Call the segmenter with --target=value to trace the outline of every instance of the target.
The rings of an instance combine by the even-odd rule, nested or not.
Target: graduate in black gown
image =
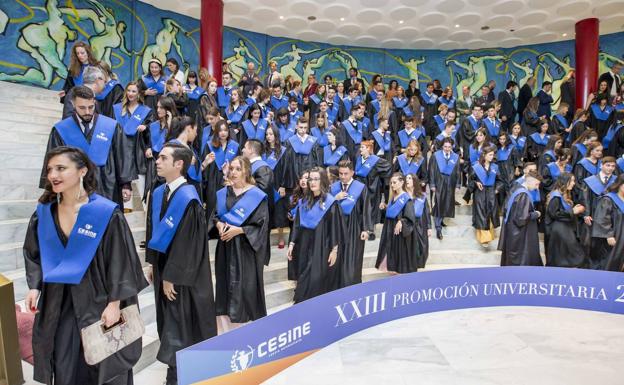
[[[549,194],[546,206],[545,219],[545,234],[544,241],[546,260],[546,265],[556,267],[584,267],[586,258],[586,252],[582,246],[578,237],[577,228],[577,218],[585,211],[585,207],[572,201],[572,191],[575,182],[574,177],[571,173],[565,172],[560,174],[551,193]]]
[[[496,150],[495,145],[487,145],[483,150],[478,161],[472,166],[472,170],[468,178],[468,187],[472,192],[473,196],[472,209],[472,224],[476,231],[476,240],[485,248],[489,247],[489,243],[495,239],[495,229],[500,226],[497,195],[502,187],[503,183],[498,166],[494,161]]]
[[[363,258],[365,243],[370,233],[374,231],[374,225],[370,213],[371,208],[367,199],[367,188],[363,183],[354,179],[354,167],[350,160],[346,159],[338,163],[339,180],[330,186],[330,192],[342,208],[342,217],[344,221],[345,237],[343,244],[342,259],[340,265],[340,287],[345,287],[362,282]]]
[[[599,201],[594,216],[595,220],[592,230],[592,235],[596,245],[592,252],[592,258],[601,261],[602,269],[610,271],[616,271],[620,272],[624,270],[624,175],[619,175],[615,183],[610,186],[606,193]]]
[[[321,157],[323,166],[326,167],[336,166],[340,161],[345,159],[349,159],[347,148],[340,142],[340,138],[341,138],[339,130],[334,128],[325,133],[324,136],[327,141],[326,145],[319,149],[321,153]]]
[[[152,267],[158,333],[160,338],[160,347],[156,358],[168,366],[167,375],[167,385],[177,385],[176,360],[176,352],[189,346],[217,335],[212,279],[209,255],[206,217],[196,189],[187,183],[184,177],[191,162],[192,152],[181,144],[167,143],[159,153],[157,164],[157,170],[160,177],[164,178],[165,183],[154,190],[148,209],[147,240],[146,260]]]
[[[527,160],[533,162],[537,162],[540,157],[545,150],[548,143],[550,137],[547,132],[548,132],[549,126],[548,120],[542,119],[539,123],[538,127],[538,131],[528,135],[526,147],[527,147],[526,156]]]
[[[145,178],[147,167],[145,154],[149,141],[148,136],[149,132],[147,129],[152,119],[153,111],[143,103],[143,94],[139,91],[139,86],[137,82],[132,81],[127,84],[122,102],[113,106],[114,114],[114,118],[119,124],[126,136],[126,140],[127,148],[123,151],[129,154],[129,159],[132,165],[133,173],[138,176],[138,183],[139,195],[143,196],[145,189]]]
[[[286,188],[292,189],[296,186],[301,175],[304,171],[322,164],[320,160],[320,151],[317,140],[314,136],[309,135],[308,119],[304,117],[300,117],[297,122],[296,134],[288,138],[285,142],[286,151],[284,155],[285,157],[284,184]]]
[[[385,215],[384,223],[380,237],[379,248],[375,267],[381,270],[403,274],[417,271],[419,262],[418,249],[414,247],[413,236],[413,232],[416,220],[414,208],[411,196],[405,190],[405,177],[400,173],[394,173],[390,179],[390,196],[387,204],[384,203]]]
[[[541,196],[546,197],[553,189],[559,177],[562,173],[572,173],[572,167],[569,163],[571,158],[571,153],[569,149],[565,148],[559,148],[555,153],[556,160],[545,165],[541,170],[542,181],[540,185],[541,192]]]
[[[460,162],[459,155],[453,151],[453,147],[454,141],[450,138],[446,138],[442,140],[442,147],[431,156],[429,164],[429,181],[430,189],[433,194],[432,213],[436,230],[436,235],[438,239],[443,240],[442,227],[442,222],[445,217],[454,218],[455,214],[455,191],[460,189]]]
[[[520,123],[514,123],[509,134],[510,139],[515,148],[517,154],[520,159],[524,161],[526,158],[526,136],[522,136],[522,129]]]
[[[577,163],[587,156],[587,149],[590,144],[598,141],[598,136],[596,132],[591,129],[587,129],[573,142],[571,147],[572,155],[572,159],[570,164],[574,167]]]
[[[247,105],[240,95],[240,91],[235,88],[230,91],[229,99],[229,103],[227,107],[223,109],[223,115],[229,127],[233,130],[236,135],[236,139],[240,144],[242,127],[242,123],[247,119],[249,106]]]
[[[230,184],[217,192],[217,207],[213,221],[219,233],[219,240],[217,244],[215,260],[216,292],[216,310],[218,316],[225,316],[225,325],[232,323],[245,323],[266,316],[266,306],[264,294],[263,267],[268,258],[269,221],[268,197],[262,190],[254,185],[254,180],[251,174],[251,164],[246,158],[239,156],[230,161],[227,177]]]
[[[124,86],[117,80],[117,76],[113,73],[109,65],[103,61],[98,62],[98,66],[102,71],[106,77],[105,81],[106,81],[104,88],[96,95],[96,99],[99,106],[99,112],[103,115],[115,119],[113,108],[115,104],[121,103],[124,96]]]
[[[505,212],[503,218],[503,224],[497,249],[502,251],[501,256],[501,266],[543,266],[539,249],[538,226],[537,221],[541,214],[540,212],[535,210],[530,193],[532,191],[538,190],[541,178],[537,172],[532,171],[525,175],[523,183],[517,188],[513,190],[506,203]]]
[[[163,66],[159,59],[155,58],[150,59],[148,64],[149,68],[149,73],[142,76],[141,81],[141,89],[144,93],[145,97],[145,104],[153,110],[156,110],[158,100],[165,92],[167,78],[163,70]]]
[[[598,133],[599,141],[603,139],[614,120],[614,110],[612,106],[608,104],[608,96],[605,94],[598,94],[596,97],[594,102],[590,105],[589,114],[588,125]]]
[[[406,147],[402,154],[397,155],[394,159],[393,171],[402,173],[405,176],[412,174],[417,175],[420,181],[426,185],[428,180],[428,173],[427,160],[425,156],[421,151],[419,142],[415,140],[411,140]]]
[[[480,105],[474,104],[472,107],[472,114],[464,119],[461,125],[459,138],[459,142],[463,150],[464,157],[467,157],[469,154],[469,149],[470,145],[474,142],[475,135],[477,131],[482,125],[481,119],[483,115],[483,111]]]
[[[382,222],[381,214],[379,206],[382,202],[387,181],[391,173],[391,169],[392,165],[384,159],[372,154],[373,148],[373,140],[366,140],[361,143],[360,152],[355,161],[355,179],[365,184],[368,189],[367,198],[369,202],[371,215],[374,224]],[[371,233],[369,239],[374,239],[375,235]]]
[[[538,170],[542,170],[546,165],[556,160],[556,151],[561,148],[563,148],[563,139],[558,135],[549,135],[548,141],[545,147],[542,152],[537,159]]]
[[[363,124],[360,120],[364,117],[366,107],[364,103],[358,103],[352,107],[351,114],[349,118],[341,122],[339,128],[342,134],[341,141],[347,149],[351,161],[354,162],[359,153],[359,149],[361,142],[369,137],[369,132],[365,129]]]
[[[583,222],[580,226],[579,231],[581,242],[590,256],[589,261],[589,267],[593,269],[601,269],[601,260],[592,258],[595,254],[590,251],[596,246],[592,244],[592,231],[594,216],[599,200],[610,186],[615,182],[616,178],[614,173],[616,168],[616,159],[610,156],[602,159],[601,163],[600,172],[584,179],[583,183],[584,187],[581,191],[579,203],[582,203],[586,208],[583,214]]]
[[[297,283],[294,294],[294,302],[298,303],[338,288],[340,283],[340,266],[343,251],[339,244],[345,240],[345,230],[341,206],[329,192],[329,181],[325,170],[315,166],[309,172],[307,187],[303,193],[303,198],[298,204],[295,216],[287,255],[289,260],[296,260],[297,269]]]
[[[415,220],[412,240],[418,256],[418,268],[424,268],[429,254],[429,238],[432,234],[432,226],[430,205],[422,183],[415,174],[408,174],[406,177],[406,190],[412,199],[414,210]]]
[[[392,162],[394,156],[393,149],[393,134],[389,130],[389,126],[388,119],[382,116],[378,120],[377,129],[371,133],[370,137],[374,142],[374,154],[385,159],[389,162]]]
[[[70,63],[62,90],[59,94],[60,98],[60,103],[64,104],[65,98],[71,89],[76,86],[83,85],[83,72],[87,66],[96,66],[97,61],[93,54],[90,45],[83,41],[76,41],[71,48]]]
[[[278,130],[273,125],[267,128],[262,158],[273,171],[273,190],[272,195],[274,202],[274,210],[270,217],[271,224],[270,229],[278,228],[278,248],[283,249],[285,245],[283,230],[291,224],[288,218],[288,207],[292,193],[292,189],[286,190],[284,182],[285,158],[284,156],[286,149],[281,143]]]
[[[571,129],[569,134],[566,138],[566,146],[568,146],[576,141],[578,137],[582,134],[589,128],[587,125],[587,121],[589,117],[589,111],[582,109],[578,109],[575,114],[571,124]]]
[[[603,156],[603,145],[597,141],[588,144],[586,156],[577,163],[573,168],[573,172],[576,178],[576,182],[573,199],[576,201],[582,200],[583,190],[585,187],[585,179],[599,173],[601,168],[601,160]]]
[[[47,384],[66,385],[84,384],[89,385],[132,385],[132,368],[141,355],[142,343],[139,339],[95,365],[88,365],[85,361],[80,330],[101,321],[108,328],[120,319],[120,310],[137,303],[137,294],[147,286],[131,232],[122,212],[117,204],[95,193],[97,169],[84,152],[74,147],[58,147],[48,152],[45,159],[46,179],[45,190],[28,225],[23,248],[27,284],[29,289],[25,301],[26,308],[35,315],[32,341],[34,360],[34,380]]]
[[[188,98],[187,114],[198,123],[202,122],[200,114],[200,106],[202,98],[207,97],[207,92],[202,87],[198,85],[198,80],[197,73],[193,71],[189,71],[186,84],[183,85],[183,89]],[[214,101],[216,104],[216,99]]]
[[[95,112],[95,96],[90,88],[79,86],[72,89],[72,102],[75,108],[75,114],[55,124],[50,133],[47,146],[47,152],[59,146],[72,146],[81,148],[98,168],[96,175],[98,193],[106,198],[113,200],[123,208],[123,202],[129,201],[131,197],[131,181],[137,178],[131,158],[133,154],[125,151],[128,146],[126,142],[126,137],[116,121]],[[46,164],[43,164],[39,187],[43,188],[46,184],[47,176]]]
[[[568,114],[569,106],[566,102],[561,102],[558,107],[556,114],[553,115],[550,122],[551,126],[549,133],[558,135],[565,139],[569,136],[572,129],[572,125],[568,121],[566,117]]]
[[[289,198],[288,212],[287,214],[291,229],[295,221],[299,203],[303,200],[305,191],[307,188],[307,183],[309,176],[309,171],[306,169],[299,180],[297,187],[293,190],[292,194]],[[299,273],[298,268],[299,268],[296,256],[292,255],[288,260],[288,279],[291,280],[296,281]],[[291,230],[289,234],[289,244],[293,234]]]
[[[519,175],[521,164],[521,156],[511,141],[510,136],[507,132],[503,131],[498,138],[497,145],[498,147],[495,158],[499,170],[499,174],[502,184],[497,197],[499,211],[504,205],[504,201],[511,189],[514,178]]]
[[[260,106],[257,104],[252,104],[248,110],[248,114],[249,119],[243,121],[239,137],[240,137],[239,144],[243,146],[248,139],[255,139],[264,143],[266,130],[269,124],[267,120],[262,117],[262,112]]]
[[[617,110],[615,116],[615,118],[602,141],[605,150],[605,154],[613,156],[617,158],[622,156],[624,153],[624,110]]]
[[[197,129],[195,121],[191,118],[187,116],[173,118],[171,130],[167,134],[166,143],[177,143],[183,145],[193,152],[192,160],[185,176],[188,178],[187,182],[195,187],[199,196],[201,201],[203,202],[202,196],[203,194],[202,163],[198,153],[192,145],[197,136]]]
[[[425,129],[421,125],[422,120],[418,117],[404,119],[404,128],[396,133],[395,137],[394,154],[396,155],[400,154],[402,150],[406,149],[410,141],[414,140],[418,141],[423,156],[426,157],[428,148]]]

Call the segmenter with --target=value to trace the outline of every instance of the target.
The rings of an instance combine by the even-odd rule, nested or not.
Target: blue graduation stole
[[[149,125],[152,150],[157,153],[161,151],[165,143],[165,139],[167,130],[161,129],[160,121],[155,121]]]
[[[286,98],[283,95],[279,98],[274,97],[276,96],[271,96],[270,101],[270,103],[275,110],[279,110],[281,108],[288,108],[288,99]]]
[[[333,103],[332,107],[330,108],[328,105],[327,113],[328,117],[327,117],[329,126],[330,124],[331,126],[336,119],[339,111],[339,107],[337,103]]]
[[[548,142],[550,136],[546,134],[543,138],[539,135],[540,134],[536,132],[532,134],[531,133],[530,137],[535,143],[542,146],[546,146],[546,145]]]
[[[473,164],[478,161],[479,158],[482,152],[482,148],[477,148],[475,149],[471,144],[469,147],[469,159],[471,164]]]
[[[582,143],[577,143],[574,145],[581,155],[583,157],[585,157],[587,151],[587,147]]]
[[[513,144],[510,144],[503,148],[499,148],[497,151],[496,156],[497,161],[500,162],[507,161],[509,158],[514,147]]]
[[[219,107],[222,108],[226,108],[230,103],[231,93],[233,88],[230,88],[226,93],[226,90],[222,86],[217,88],[217,102]]]
[[[616,121],[608,130],[608,131],[603,139],[602,143],[604,148],[608,149],[610,143],[619,131],[624,125],[622,124],[617,124],[617,122]]]
[[[203,154],[205,150],[206,144],[207,146],[208,142],[212,140],[212,125],[208,125],[203,128],[201,141],[200,148],[200,153]]]
[[[132,114],[128,113],[124,115],[122,112],[122,104],[118,103],[113,106],[113,108],[115,119],[122,127],[124,132],[127,136],[135,136],[137,132],[137,128],[147,117],[151,111],[151,109],[143,104],[139,104],[135,110]]]
[[[276,156],[275,151],[271,152],[272,153],[268,156],[265,155],[267,154],[263,154],[262,158],[272,170],[274,170],[277,164],[283,155],[286,150],[286,148],[282,146],[280,149],[281,150],[279,156]]]
[[[280,133],[280,142],[285,143],[291,136],[295,135],[296,127],[296,122],[291,120],[289,123],[288,127],[287,127],[280,122],[276,123]]]
[[[619,196],[616,192],[612,192],[605,195],[610,198],[618,209],[620,210],[620,212],[624,213],[624,202]]]
[[[402,173],[405,176],[409,174],[417,174],[424,160],[422,157],[419,161],[413,162],[409,162],[407,159],[406,154],[401,154],[398,158],[399,165]]]
[[[258,122],[257,127],[254,127],[253,122],[249,119],[244,121],[242,125],[243,129],[244,129],[248,139],[255,139],[264,142],[265,138],[265,134],[268,123],[266,120],[261,118]]]
[[[185,90],[187,95],[190,100],[196,100],[200,99],[200,97],[206,93],[204,89],[200,86],[196,86],[192,91],[189,87],[185,87]]]
[[[84,85],[83,84],[83,77],[84,69],[89,65],[85,64],[82,64],[81,67],[80,72],[78,76],[72,76],[72,77],[74,81],[74,86]]]
[[[330,145],[326,145],[323,149],[323,154],[324,164],[326,167],[331,166],[335,166],[339,162],[342,157],[348,150],[343,146],[339,146],[333,153]]]
[[[618,166],[622,173],[624,173],[624,158],[620,157],[621,158],[618,158],[616,162]]]
[[[321,100],[317,94],[313,94],[309,96],[309,100],[310,99],[312,100],[314,104],[318,105],[319,104]]]
[[[290,121],[293,122],[291,121],[297,122],[299,118],[299,117],[303,116],[303,114],[300,110],[296,109],[294,113],[291,111],[289,111],[290,117]]]
[[[260,167],[266,166],[270,168],[270,166],[265,161],[261,159],[262,160],[258,160],[252,163],[251,164],[251,171],[253,175]]]
[[[535,189],[537,190],[528,191],[527,189],[529,196],[530,196],[533,203],[536,203],[541,201],[541,195],[539,189]],[[524,183],[525,177],[523,176],[516,180],[516,183],[520,184]]]
[[[556,162],[551,162],[547,164],[547,166],[551,175],[552,179],[556,179],[561,175],[561,171]],[[572,171],[572,169],[571,165],[567,164],[564,166],[565,172],[569,172],[568,173]]]
[[[437,99],[437,95],[434,93],[433,93],[430,95],[425,92],[422,96],[423,99],[425,103],[426,104],[430,105],[434,105],[436,103]]]
[[[424,212],[425,205],[426,201],[426,195],[424,194],[419,198],[414,198],[412,199],[414,207],[414,213],[416,218],[421,218]]]
[[[302,143],[298,135],[293,135],[288,140],[296,154],[303,155],[309,155],[313,147],[317,140],[314,136],[308,135],[303,143]]]
[[[500,133],[500,122],[497,118],[493,124],[489,118],[483,120],[487,129],[491,137],[498,137]]]
[[[406,117],[410,118],[414,116],[414,112],[411,110],[410,106],[405,106],[402,110]]]
[[[366,116],[365,116],[360,120],[357,122],[362,125],[362,130],[361,130],[362,132],[367,131],[371,122],[369,118]]]
[[[453,109],[455,107],[455,103],[456,101],[455,97],[453,97],[449,100],[443,96],[438,98],[438,99],[442,105],[443,104],[447,105],[449,109]]]
[[[377,113],[379,112],[381,107],[380,106],[380,102],[377,100],[375,100],[371,102],[372,107],[373,106],[375,113]]]
[[[38,204],[36,209],[38,218],[37,231],[43,277],[43,282],[50,283],[79,284],[94,257],[117,204],[96,194],[90,194],[88,202],[80,207],[76,221],[69,236],[66,246],[60,241],[51,209],[52,203]]]
[[[57,123],[55,127],[62,139],[65,145],[80,148],[86,153],[94,164],[99,167],[104,166],[107,162],[108,157],[115,135],[116,121],[103,115],[97,115],[90,144],[81,129],[72,116]]]
[[[324,147],[328,145],[329,144],[327,136],[327,131],[324,130],[323,132],[317,127],[316,126],[311,129],[311,134],[318,139],[319,146]]]
[[[511,136],[510,135],[510,140],[511,140],[513,144],[519,152],[522,152],[524,149],[526,142],[526,137],[522,136],[521,136],[516,139],[515,139]]]
[[[467,117],[467,119],[471,125],[471,126],[474,132],[475,131],[478,129],[479,125],[479,123],[473,115],[471,115]]]
[[[552,161],[556,160],[556,154],[555,156],[554,150],[548,150],[544,152],[543,155],[547,155],[551,157],[554,160]]]
[[[570,204],[565,200],[560,191],[556,190],[554,190],[550,193],[550,197],[551,199],[558,198],[560,199],[562,206],[563,207],[565,211],[569,211],[572,207],[571,204]]]
[[[390,134],[387,130],[382,137],[380,132],[376,130],[372,134],[372,135],[376,142],[379,146],[384,152],[385,153],[387,153],[391,151],[391,146],[392,142]]]
[[[360,144],[362,140],[362,124],[361,122],[357,122],[357,128],[353,126],[353,124],[348,119],[342,122],[342,123],[346,130],[349,135],[355,144]]]
[[[449,176],[451,175],[458,161],[459,155],[453,152],[450,153],[449,161],[447,162],[442,150],[439,150],[434,153],[439,172],[442,174]]]
[[[585,184],[597,195],[602,195],[609,186],[614,183],[616,179],[615,175],[611,175],[606,185],[601,181],[599,175],[594,175],[584,179]]]
[[[555,114],[553,117],[557,119],[563,128],[566,129],[569,127],[567,120],[565,117],[559,114]]]
[[[352,105],[355,103],[355,100],[352,101],[351,99],[347,97],[348,98],[343,99],[343,104],[345,108],[347,114],[351,114]]]
[[[386,218],[395,219],[402,211],[405,206],[411,199],[408,193],[404,192],[398,197],[394,201],[390,202],[386,210]]]
[[[472,165],[473,170],[483,186],[490,187],[495,186],[496,177],[497,172],[498,174],[498,166],[491,162],[489,171],[485,170],[482,164],[478,162]]]
[[[105,100],[106,98],[115,87],[115,86],[119,85],[119,81],[115,79],[113,79],[106,83],[106,84],[104,88],[95,98],[96,100],[101,101]]]
[[[261,118],[266,119],[270,110],[268,106],[259,104],[261,111]]]
[[[444,118],[438,114],[434,116],[435,124],[436,122],[437,126],[442,126],[442,128],[445,124],[446,123]]]
[[[347,190],[347,194],[345,198],[339,201],[341,207],[344,215],[350,215],[357,201],[365,187],[365,184],[353,179]],[[337,181],[330,186],[330,193],[335,196],[342,191],[342,185],[340,181]]]
[[[320,198],[312,207],[313,208],[308,208],[307,203],[304,199],[298,206],[299,210],[299,215],[300,223],[301,227],[314,230],[318,225],[324,216],[326,212],[330,209],[335,200],[331,194],[327,194],[322,207]]]
[[[221,146],[214,148],[210,142],[208,144],[210,151],[215,154],[215,163],[218,169],[222,170],[223,165],[228,162],[235,158],[238,152],[239,144],[233,140],[229,140],[226,146],[225,151]]]
[[[217,191],[216,195],[217,199],[216,207],[217,215],[221,221],[237,227],[243,226],[243,224],[267,196],[262,190],[254,186],[245,192],[242,198],[237,201],[228,211],[226,205],[227,191],[227,187],[224,187]]]
[[[515,198],[521,194],[527,194],[532,201],[535,202],[532,198],[529,190],[522,186],[514,191],[510,196],[508,199],[507,204],[504,220],[504,223],[507,223],[511,212]]]
[[[252,105],[257,103],[257,102],[254,98],[250,97],[248,97],[245,101],[248,106],[252,106]]]
[[[159,95],[164,94],[165,90],[165,87],[167,79],[165,76],[160,76],[158,80],[154,79],[151,74],[149,75],[143,75],[142,79],[144,83],[147,88],[155,89]]]
[[[359,177],[367,177],[370,172],[375,166],[379,160],[379,157],[375,155],[371,155],[362,163],[362,157],[357,157],[356,161],[355,170],[355,175]]]
[[[424,135],[421,129],[414,129],[411,134],[408,134],[406,130],[405,129],[398,131],[398,135],[401,147],[403,148],[407,147],[407,146],[411,140],[417,140],[422,136]]]
[[[614,106],[614,109],[617,111],[624,110],[624,101],[621,102]]]
[[[246,112],[249,107],[247,104],[239,104],[239,106],[233,111],[229,111],[229,107],[225,112],[226,112],[227,119],[231,121],[231,123],[235,124],[240,122],[243,117],[244,113]]]
[[[600,109],[599,105],[595,103],[594,102],[591,106],[591,110],[592,110],[594,116],[599,120],[604,121],[608,120],[609,117],[613,111],[613,107],[607,104],[604,110]]]
[[[297,99],[297,103],[301,105],[302,103],[303,105],[303,98],[302,94],[297,94],[293,91],[290,91],[289,94],[291,97],[295,97]]]
[[[166,185],[164,184],[155,189],[153,193],[152,200],[153,205],[152,210],[152,233],[151,238],[148,243],[148,248],[160,252],[165,253],[174,237],[188,205],[192,200],[200,201],[197,191],[192,185],[186,184],[179,187],[175,190],[164,216],[160,219],[160,213],[164,198],[164,190]]]
[[[367,94],[370,96],[370,97],[372,101],[376,101],[377,99],[377,93],[374,89],[372,90]]]
[[[190,147],[193,153],[193,157],[195,158],[195,164],[191,164],[188,169],[187,174],[189,178],[201,184],[202,180],[201,163],[200,158],[194,148]],[[176,143],[181,145],[188,146],[177,139],[172,139],[167,143]]]
[[[456,148],[457,146],[457,142],[456,138],[457,130],[453,130],[455,131],[452,131],[449,137],[453,139],[454,143],[453,144],[453,148]],[[439,134],[435,137],[436,142],[437,141],[441,141],[440,142],[446,138],[448,136],[445,136],[443,132]]]
[[[404,108],[407,104],[409,100],[406,98],[393,97],[393,99],[392,99],[396,108],[399,109]]]
[[[600,160],[594,165],[594,164],[590,162],[588,158],[584,158],[578,162],[582,167],[592,175],[594,175],[598,174],[601,168],[601,164],[602,164]]]

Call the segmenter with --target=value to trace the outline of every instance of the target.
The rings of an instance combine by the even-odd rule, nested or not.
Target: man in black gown
[[[87,66],[83,72],[83,86],[91,89],[94,95],[100,94],[105,87],[106,83],[106,77],[104,73],[100,68],[93,66]],[[64,97],[62,117],[64,119],[74,114],[75,110],[73,100],[74,86]],[[99,102],[96,102],[95,112],[100,113],[100,107]]]
[[[131,181],[138,178],[133,169],[131,158],[134,154],[122,151],[129,146],[125,143],[128,139],[116,121],[95,112],[96,108],[95,96],[92,90],[84,85],[72,88],[65,100],[71,102],[75,108],[75,113],[61,121],[57,122],[52,129],[49,138],[46,151],[61,146],[69,146],[78,147],[85,151],[98,168],[96,175],[99,194],[114,201],[122,207],[124,201],[128,202],[131,197]],[[45,184],[47,171],[43,165],[39,186],[43,188]],[[90,69],[84,69],[86,73]]]
[[[158,332],[161,342],[157,357],[159,361],[168,365],[166,385],[177,385],[176,360],[176,352],[189,346],[217,335],[214,297],[209,256],[207,227],[204,211],[196,191],[183,177],[191,164],[192,152],[182,145],[169,143],[163,147],[156,162],[157,174],[167,182],[155,189],[148,211],[147,236],[149,240],[145,258],[152,266]]]

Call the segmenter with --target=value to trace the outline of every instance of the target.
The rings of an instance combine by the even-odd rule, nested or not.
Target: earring
[[[79,200],[82,195],[83,197],[84,187],[83,180],[83,176],[81,176],[80,179],[80,183],[78,195],[77,199]]]
[[[59,205],[61,201],[61,193],[57,193],[56,195],[57,205]]]

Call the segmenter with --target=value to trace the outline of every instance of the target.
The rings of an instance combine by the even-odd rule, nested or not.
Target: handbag
[[[100,362],[134,342],[141,338],[145,331],[145,327],[139,312],[138,306],[134,304],[121,309],[121,314],[120,321],[108,328],[106,328],[103,321],[99,321],[82,329],[81,332],[81,337],[86,364],[94,365]]]

